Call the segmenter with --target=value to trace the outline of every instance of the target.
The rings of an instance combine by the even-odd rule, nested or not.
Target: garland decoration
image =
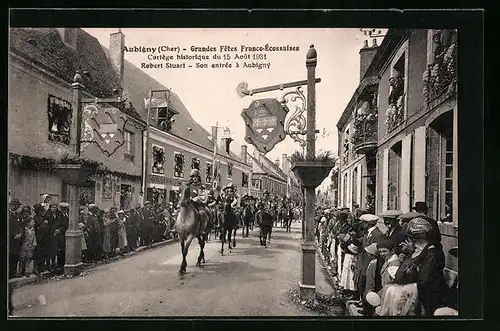
[[[68,155],[64,155],[59,161],[53,159],[38,157],[27,155],[22,155],[10,152],[9,153],[9,161],[15,168],[26,170],[45,170],[51,172],[55,170],[55,165],[59,163],[74,164],[79,164],[87,167],[96,168],[95,173],[99,175],[112,175],[130,180],[139,180],[143,177],[137,175],[133,175],[117,171],[109,170],[103,163],[79,157],[69,157]]]

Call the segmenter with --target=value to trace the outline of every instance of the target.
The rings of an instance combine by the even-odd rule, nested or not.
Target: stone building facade
[[[425,201],[429,208],[429,216],[439,221],[449,270],[457,270],[457,260],[447,253],[450,248],[458,245],[458,121],[456,57],[457,51],[457,30],[405,30],[389,29],[366,71],[353,97],[357,102],[351,102],[355,108],[347,107],[338,124],[340,141],[339,156],[342,165],[339,182],[340,199],[348,206],[355,187],[349,173],[353,166],[358,167],[369,161],[374,165],[367,167],[376,170],[369,175],[374,179],[375,202],[375,212],[380,213],[389,209],[409,212],[417,201]],[[374,117],[377,117],[374,133],[366,134],[366,128],[372,126]]]
[[[72,83],[74,74],[80,69],[83,74],[83,98],[114,98],[121,96],[122,88],[121,78],[96,39],[82,30],[74,28],[36,28],[24,29],[10,29],[9,72],[9,107],[8,111],[9,155],[9,187],[12,197],[19,199],[22,204],[32,205],[39,202],[43,194],[49,194],[55,202],[67,200],[65,183],[53,173],[53,165],[63,159],[75,159],[74,146],[70,146],[71,121],[76,118],[76,109],[73,109]],[[118,107],[130,118],[126,128],[127,136],[140,137],[126,142],[110,157],[105,156],[95,144],[82,147],[80,158],[100,163],[102,167],[99,173],[89,179],[86,186],[81,189],[80,204],[96,202],[103,208],[113,205],[120,206],[123,202],[120,194],[122,189],[140,190],[142,165],[140,158],[130,158],[127,151],[132,150],[141,153],[141,134],[146,125],[129,101],[117,105],[106,105]]]

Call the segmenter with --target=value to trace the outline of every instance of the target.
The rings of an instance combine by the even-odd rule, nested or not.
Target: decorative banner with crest
[[[116,108],[112,107],[103,107],[102,104],[91,103],[84,105],[82,120],[83,120],[81,146],[82,151],[94,142],[101,149],[102,153],[109,157],[113,155],[125,142],[124,135],[125,126],[128,120],[127,116],[123,112]]]
[[[254,100],[246,110],[245,108],[241,114],[246,124],[246,132],[245,141],[250,144],[251,144],[261,153],[266,154],[272,150],[276,144],[284,140],[286,136],[284,129],[284,125],[285,119],[289,110],[287,106],[276,99],[270,98],[264,99]]]

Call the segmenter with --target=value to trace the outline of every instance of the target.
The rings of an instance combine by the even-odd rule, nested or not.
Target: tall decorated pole
[[[316,132],[316,117],[315,84],[322,81],[314,76],[317,63],[317,52],[312,44],[306,55],[307,80],[287,83],[252,89],[248,89],[248,83],[242,82],[237,87],[237,92],[240,97],[251,96],[258,93],[279,90],[286,88],[297,87],[296,91],[289,91],[284,94],[281,101],[274,99],[261,99],[253,100],[248,108],[244,109],[241,114],[246,124],[246,130],[245,141],[253,146],[260,152],[265,154],[271,151],[275,145],[285,139],[286,135],[290,136],[301,148],[305,148],[305,160],[293,162],[292,169],[296,177],[301,183],[305,202],[303,208],[303,241],[301,247],[302,251],[301,276],[299,283],[299,292],[301,300],[307,300],[314,299],[316,294],[315,280],[316,254],[316,244],[314,239],[315,219],[314,221],[315,190],[328,175],[334,166],[333,162],[326,160],[317,160],[315,146]],[[302,92],[301,86],[307,85],[307,100]],[[307,118],[303,115],[307,111]],[[305,134],[306,140],[302,139]]]
[[[69,209],[69,221],[68,228],[65,234],[65,259],[64,274],[69,275],[74,275],[78,274],[83,266],[81,256],[82,249],[81,244],[83,233],[78,227],[79,211],[79,186],[75,183],[68,183],[67,186]],[[77,72],[74,77],[72,85],[73,93],[73,118],[71,130],[72,145],[75,146],[75,153],[78,158],[80,156],[81,144],[82,109],[81,110],[82,91],[84,87],[82,83],[82,76]]]
[[[149,183],[150,153],[150,134],[151,108],[151,104],[153,92],[154,91],[150,90],[148,95],[147,106],[147,119],[145,147],[144,166],[143,189],[142,189],[144,197],[145,197],[147,201],[151,197],[147,197],[147,190]]]
[[[314,240],[314,230],[315,226],[314,222],[315,188],[308,185],[305,189],[305,237],[302,246],[302,278],[299,285],[301,298],[310,299],[315,297],[315,274],[316,244]],[[306,56],[307,80],[307,123],[306,146],[306,153],[305,157],[307,163],[315,160],[315,138],[316,124],[315,77],[315,71],[317,63],[317,52],[312,44]]]

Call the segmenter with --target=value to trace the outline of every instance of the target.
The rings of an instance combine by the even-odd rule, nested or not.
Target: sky
[[[175,29],[123,28],[122,31],[125,35],[125,46],[129,48],[134,46],[156,48],[161,46],[180,47],[180,54],[193,55],[210,55],[210,61],[169,61],[173,63],[186,62],[194,67],[185,69],[171,68],[143,68],[144,71],[177,94],[194,119],[211,133],[210,127],[216,124],[230,127],[233,140],[232,149],[239,152],[239,145],[244,144],[245,125],[241,113],[254,99],[269,98],[281,98],[284,93],[294,89],[269,92],[241,98],[236,94],[236,88],[240,82],[247,82],[249,89],[308,79],[305,64],[306,52],[313,43],[319,57],[315,75],[322,81],[316,85],[316,126],[323,134],[317,135],[316,150],[329,150],[336,155],[338,150],[336,124],[359,83],[359,51],[366,37],[359,29],[288,28],[284,29],[255,28],[229,29],[198,28],[194,29],[182,28]],[[266,60],[257,61],[270,64],[269,68],[262,69],[235,67],[236,61],[242,64],[246,60],[233,60],[236,54],[254,54],[266,54]],[[282,152],[290,155],[297,150],[303,149],[288,136],[284,141],[278,144],[266,156],[272,160],[281,159]],[[268,44],[274,46],[298,46],[300,51],[256,52],[241,51],[241,45],[252,46],[262,46]],[[102,45],[109,47],[110,34],[119,31],[116,28],[83,29],[97,38]],[[160,63],[165,61],[151,61],[146,57],[152,53],[125,52],[125,59],[139,67],[144,63]],[[200,47],[214,46],[219,50],[214,53],[190,52],[191,46]],[[211,63],[228,62],[233,63],[233,68],[211,68]],[[223,55],[228,54],[232,59],[228,61],[211,59],[215,53]],[[220,46],[237,47],[238,52],[220,52]],[[205,62],[209,64],[208,68],[196,68],[196,62]],[[166,52],[161,54],[176,56],[177,52]],[[329,184],[328,178],[320,188]],[[304,85],[303,92],[307,97],[307,89]],[[254,147],[249,146],[250,153]],[[251,59],[246,62],[257,62]]]

